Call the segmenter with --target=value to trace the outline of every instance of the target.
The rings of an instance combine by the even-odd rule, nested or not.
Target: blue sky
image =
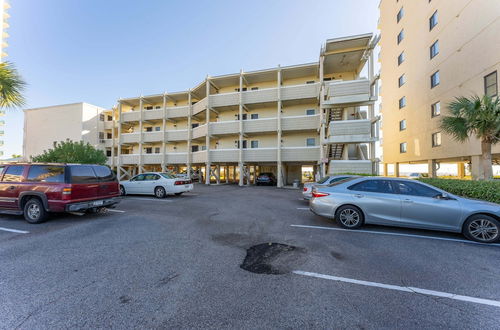
[[[378,15],[378,0],[256,0],[249,2],[218,0],[181,1],[71,0],[10,0],[8,61],[13,61],[28,84],[26,92],[27,108],[84,101],[103,107],[111,107],[119,98],[173,91],[186,90],[203,80],[207,74],[216,75],[274,67],[279,64],[288,65],[310,62],[318,59],[320,46],[328,38],[371,32],[375,32]],[[6,156],[22,152],[23,115],[21,110],[9,110],[6,119],[4,152]]]

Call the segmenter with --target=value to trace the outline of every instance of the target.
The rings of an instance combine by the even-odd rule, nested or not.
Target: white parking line
[[[11,232],[15,233],[28,234],[29,232],[30,231],[25,231],[21,230],[13,229],[8,228],[0,227],[0,230],[3,231]]]
[[[172,200],[164,199],[147,198],[133,197],[127,197],[123,199],[126,200],[133,200],[148,201],[152,201],[167,202],[172,202]]]
[[[500,244],[493,244],[483,243],[467,240],[456,239],[431,236],[420,235],[414,234],[407,234],[388,232],[377,231],[361,230],[352,230],[340,228],[328,227],[317,226],[301,225],[291,225],[292,227],[305,228],[318,229],[339,231],[343,231],[351,233],[364,233],[385,235],[410,237],[419,238],[438,240],[459,242],[464,243],[480,245],[489,246],[500,246]]]
[[[310,209],[306,207],[304,208],[297,208],[297,210],[308,210]]]
[[[112,212],[120,213],[124,213],[127,211],[112,209],[107,209],[107,211]]]
[[[292,272],[295,274],[305,276],[342,282],[366,286],[375,287],[411,293],[423,294],[424,295],[450,299],[487,305],[498,307],[500,307],[500,301],[460,295],[444,292],[424,289],[413,287],[407,287],[360,280],[315,273],[297,270]]]

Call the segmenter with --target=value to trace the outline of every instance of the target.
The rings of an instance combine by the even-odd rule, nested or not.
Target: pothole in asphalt
[[[239,266],[243,269],[253,273],[277,275],[288,273],[300,266],[306,261],[306,251],[304,248],[278,243],[262,243],[264,244],[255,245],[247,249],[247,253],[243,263]]]

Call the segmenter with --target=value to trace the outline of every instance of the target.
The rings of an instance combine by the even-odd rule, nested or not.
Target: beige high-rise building
[[[191,168],[202,173],[206,183],[215,182],[237,182],[241,185],[254,182],[258,173],[273,172],[276,176],[279,187],[298,181],[312,180],[317,174],[354,172],[359,173],[375,173],[378,167],[375,151],[378,119],[374,114],[377,78],[373,69],[373,48],[377,40],[370,34],[326,40],[317,62],[248,72],[243,70],[238,73],[212,77],[208,76],[201,83],[186,91],[120,99],[116,109],[107,113],[105,124],[105,148],[110,158],[109,165],[117,169],[120,178],[126,178],[141,172],[170,170],[181,172]]]
[[[481,178],[482,171],[480,142],[473,136],[467,143],[459,143],[440,130],[440,120],[447,112],[447,104],[457,96],[485,95],[498,96],[498,72],[500,68],[500,0],[381,0],[379,27],[381,31],[380,48],[381,75],[382,85],[381,90],[383,126],[383,161],[386,174],[388,164],[395,164],[395,174],[399,176],[399,164],[418,163],[428,163],[430,176],[435,176],[440,164],[455,162],[458,166],[458,174],[462,176],[469,165],[473,176]],[[493,147],[494,162],[500,162],[500,143]]]

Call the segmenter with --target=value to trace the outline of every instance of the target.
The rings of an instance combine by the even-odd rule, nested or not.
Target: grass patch
[[[419,181],[429,184],[453,194],[464,197],[489,201],[500,204],[500,181],[484,181],[462,180],[452,179],[430,178],[421,178]]]

